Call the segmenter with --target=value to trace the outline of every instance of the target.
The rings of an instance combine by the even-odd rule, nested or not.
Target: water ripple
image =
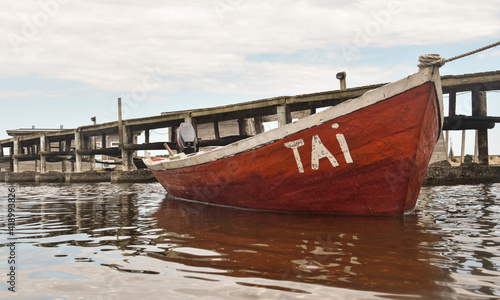
[[[104,184],[80,184],[12,185],[16,190],[16,251],[22,254],[16,262],[21,269],[19,282],[27,298],[40,297],[95,298],[99,291],[106,291],[109,299],[162,298],[168,293],[173,299],[204,296],[209,299],[232,298],[250,298],[323,299],[335,296],[339,299],[409,299],[418,297],[426,299],[492,299],[500,297],[500,185],[423,187],[415,213],[402,217],[366,217],[276,214],[229,209],[179,201],[167,197],[159,184]],[[0,185],[0,270],[7,270],[9,246],[6,212],[6,183]],[[6,283],[4,279],[0,283],[0,297],[8,297]]]

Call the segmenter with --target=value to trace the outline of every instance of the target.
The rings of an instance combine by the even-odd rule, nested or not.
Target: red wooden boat
[[[427,167],[442,128],[442,92],[438,66],[421,69],[418,73],[366,93],[358,98],[349,100],[338,105],[295,122],[207,152],[192,154],[180,159],[153,161],[148,158],[144,159],[147,166],[170,194],[178,198],[206,203],[250,209],[292,212],[346,214],[404,214],[414,209]]]

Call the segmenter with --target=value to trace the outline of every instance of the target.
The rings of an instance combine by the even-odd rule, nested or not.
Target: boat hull
[[[171,195],[179,198],[220,205],[252,209],[292,212],[344,214],[403,214],[413,210],[432,154],[441,129],[439,95],[434,82],[429,81],[361,109],[289,135],[281,139],[259,146],[254,149],[205,163],[177,168],[152,170],[157,179]]]

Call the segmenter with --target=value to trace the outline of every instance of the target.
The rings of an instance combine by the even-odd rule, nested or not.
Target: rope
[[[442,66],[446,63],[446,59],[442,57],[438,54],[423,54],[425,55],[420,55],[418,59],[420,63],[418,65],[419,68],[425,68],[435,66],[441,67]]]
[[[463,54],[446,59],[442,57],[438,54],[428,54],[420,55],[419,58],[419,62],[418,67],[421,68],[425,68],[435,66],[442,67],[446,62],[450,62],[454,60],[458,59],[477,53],[494,47],[500,45],[500,41],[497,42],[477,49]]]
[[[500,45],[500,41],[497,42],[483,47],[475,50],[473,51],[468,52],[461,55],[456,56],[445,60],[447,61],[445,62],[450,62],[457,59],[474,54],[494,47]]]

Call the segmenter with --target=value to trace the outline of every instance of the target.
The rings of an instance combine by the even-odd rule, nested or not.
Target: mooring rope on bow
[[[423,54],[425,55],[420,55],[418,60],[419,64],[417,65],[420,69],[435,66],[441,67],[442,66],[446,63],[446,59],[442,57],[438,54]]]
[[[442,67],[446,62],[450,62],[454,60],[458,59],[477,53],[494,47],[500,45],[500,41],[497,42],[483,47],[482,47],[472,51],[467,52],[463,54],[446,59],[442,57],[438,54],[428,54],[420,55],[419,58],[419,62],[418,66],[419,68],[423,68],[435,66]]]

